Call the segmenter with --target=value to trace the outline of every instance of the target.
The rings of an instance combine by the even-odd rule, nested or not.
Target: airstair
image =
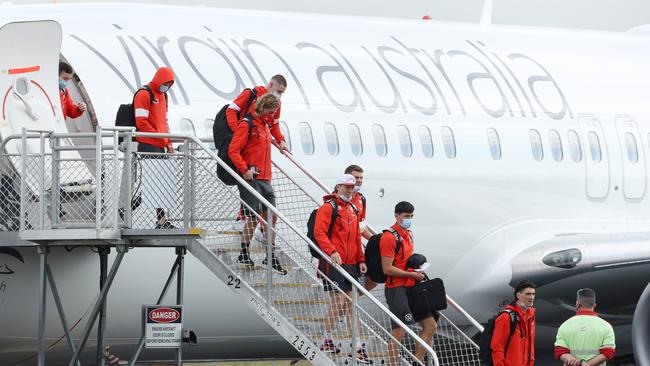
[[[330,300],[317,273],[317,261],[310,256],[309,247],[319,250],[305,235],[309,213],[323,202],[315,194],[326,193],[328,188],[286,152],[273,161],[273,184],[276,196],[276,206],[270,204],[238,176],[239,182],[262,202],[265,211],[257,217],[261,224],[252,234],[250,249],[253,267],[237,263],[243,227],[236,221],[241,207],[252,209],[240,201],[237,186],[226,186],[216,176],[217,165],[229,169],[206,144],[194,137],[133,132],[117,129],[102,129],[93,134],[61,134],[39,131],[23,131],[22,136],[11,136],[3,142],[1,199],[6,207],[2,223],[9,230],[20,228],[20,239],[36,243],[42,248],[59,243],[116,246],[119,260],[134,246],[175,246],[181,259],[184,249],[198,259],[307,360],[316,365],[356,365],[356,345],[363,345],[373,365],[480,365],[475,337],[483,328],[449,297],[449,309],[442,312],[432,344],[428,344],[418,337],[418,326],[408,327],[387,310],[382,285],[370,292],[343,272],[354,285],[350,297],[331,284],[347,301],[338,311],[339,317],[332,329],[332,337],[340,353],[321,352],[324,324]],[[118,143],[120,138],[128,140],[136,136],[172,138],[180,147],[174,154],[143,154],[136,151],[135,143]],[[100,300],[86,327],[88,333],[119,266],[117,259],[100,294]],[[390,334],[390,320],[402,326],[408,335],[398,343]],[[76,363],[87,338],[79,345],[70,344],[72,355],[70,366]],[[174,227],[155,229],[161,212]],[[271,259],[274,255],[287,272],[284,276],[274,271]],[[425,361],[420,361],[414,357],[416,345],[426,350]],[[11,153],[4,144],[13,139],[20,148]],[[84,139],[88,145],[71,145],[73,139]],[[398,352],[389,353],[390,342],[397,344]],[[283,167],[299,172],[300,176],[287,174]],[[138,358],[140,343],[131,364]],[[42,287],[47,274],[42,270]]]

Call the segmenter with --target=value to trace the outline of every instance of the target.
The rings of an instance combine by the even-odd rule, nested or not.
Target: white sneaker
[[[243,231],[245,223],[243,220],[237,220],[233,222],[232,221],[230,228],[233,231],[239,232],[241,233]]]

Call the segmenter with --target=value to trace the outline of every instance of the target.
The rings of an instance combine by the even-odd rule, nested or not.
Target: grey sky
[[[625,31],[637,25],[650,24],[650,1],[646,0],[494,0],[493,11],[493,23],[499,24],[543,26],[618,31]],[[443,20],[469,22],[479,22],[484,0],[135,0],[141,2],[164,4],[181,4],[254,9],[373,16],[411,18],[420,18],[426,14],[437,20]],[[12,0],[14,4],[90,2],[100,2],[96,0]]]

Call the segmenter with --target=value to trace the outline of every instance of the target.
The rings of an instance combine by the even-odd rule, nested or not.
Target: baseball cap
[[[356,184],[356,180],[355,177],[349,174],[344,174],[337,179],[336,184],[337,185],[354,185]]]

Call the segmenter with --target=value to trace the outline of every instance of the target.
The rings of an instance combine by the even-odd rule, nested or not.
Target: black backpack
[[[312,242],[318,246],[318,242],[316,240],[314,235],[314,231],[315,221],[318,209],[314,209],[311,213],[308,220],[307,225],[307,236]],[[332,214],[327,236],[330,237],[338,214],[338,206],[334,199],[326,201],[332,206]],[[320,260],[321,256],[312,246],[308,245],[309,250],[311,255],[315,258]]]
[[[229,155],[229,147],[232,140],[232,135],[217,152],[218,157],[232,169],[237,173],[237,169],[234,165]],[[236,185],[237,181],[225,168],[218,164],[217,169],[217,175],[220,180],[225,184],[231,186]],[[250,138],[254,127],[253,124],[253,116],[250,114],[248,114],[241,119],[240,123],[248,123],[248,138]]]
[[[479,349],[480,347],[479,355],[480,359],[485,362],[489,366],[493,366],[491,343],[494,333],[495,321],[502,313],[508,313],[510,320],[510,331],[504,352],[504,355],[507,354],[508,347],[513,334],[515,332],[518,321],[518,317],[516,313],[509,309],[504,309],[490,319],[482,332],[479,342]]]
[[[373,235],[368,241],[365,250],[365,257],[367,269],[366,275],[370,277],[375,283],[385,283],[388,277],[384,274],[381,262],[380,240],[384,232],[388,232],[392,233],[396,240],[395,254],[397,255],[402,247],[401,238],[399,234],[394,229],[387,229],[389,230],[384,230],[380,233]]]
[[[115,125],[117,127],[136,127],[136,123],[134,105],[134,100],[137,93],[142,90],[146,90],[149,94],[150,98],[150,104],[153,104],[154,100],[154,96],[153,92],[148,85],[144,85],[133,94],[132,103],[128,104],[121,104],[118,109],[116,116]],[[123,137],[119,137],[118,142],[119,143],[123,142]]]
[[[213,126],[213,137],[215,145],[218,151],[219,158],[225,162],[229,166],[235,170],[228,153],[228,150],[233,137],[234,133],[230,128],[227,121],[226,112],[230,104],[226,104],[220,109],[215,118]],[[225,185],[237,185],[237,180],[220,165],[219,164],[217,167],[217,176]],[[249,89],[248,88],[243,91],[249,90],[250,93],[248,100],[245,106],[238,114],[238,119],[241,120],[241,117],[244,113],[246,119],[248,116],[248,111],[251,105],[256,98],[258,92],[254,89]],[[248,120],[249,126],[249,138],[252,128],[252,116]]]

